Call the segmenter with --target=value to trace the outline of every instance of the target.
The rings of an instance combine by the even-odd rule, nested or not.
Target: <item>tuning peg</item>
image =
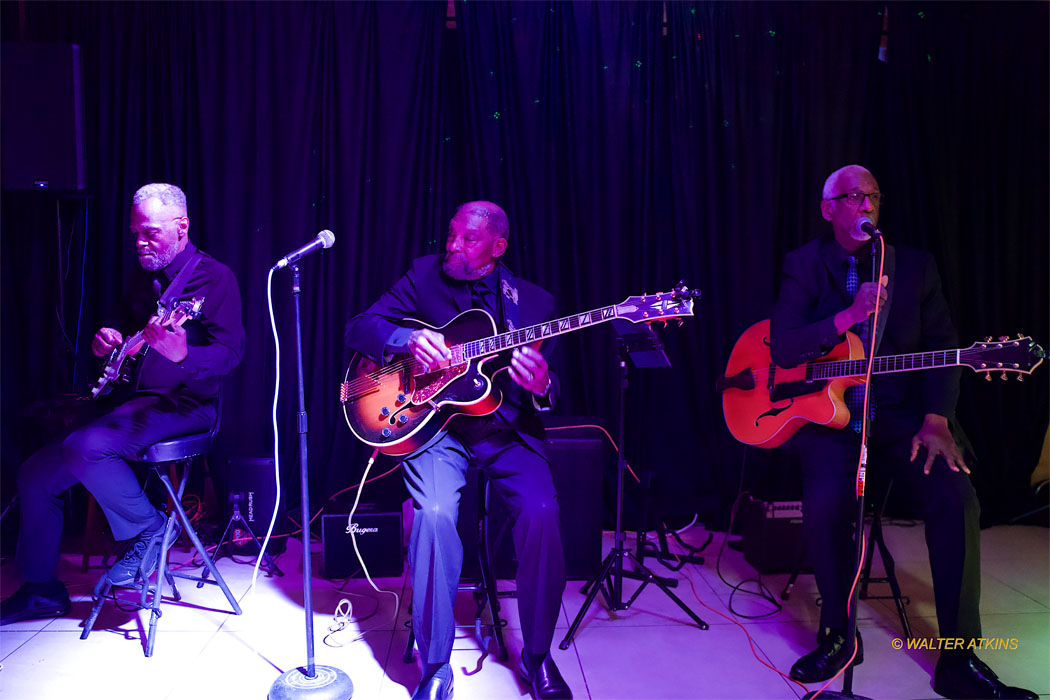
[[[1017,379],[1019,382],[1023,382],[1024,380],[1024,375],[1022,374],[1018,374],[1017,377]]]
[[[1001,342],[1005,342],[1009,340],[1009,337],[1004,335],[1003,336],[999,336],[999,341]]]
[[[1019,339],[1023,339],[1024,337],[1024,336],[1021,332],[1017,333],[1017,338]]]
[[[680,318],[678,318],[676,319],[677,325],[678,327],[682,327],[684,325],[684,321]]]
[[[992,381],[992,377],[990,372],[985,372],[984,375],[985,380],[990,382]]]
[[[1001,380],[1006,381],[1008,377],[1007,373],[1004,370],[1001,374]]]
[[[986,341],[984,342],[992,342],[993,339],[992,336],[986,336],[984,340]]]

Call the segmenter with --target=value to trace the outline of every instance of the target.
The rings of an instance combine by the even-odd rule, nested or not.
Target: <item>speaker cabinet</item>
[[[558,495],[561,534],[569,579],[586,580],[599,571],[601,563],[602,510],[602,475],[606,465],[615,462],[611,449],[600,432],[594,429],[573,428],[546,431],[554,485]],[[493,487],[490,502],[489,531],[490,546],[497,578],[512,579],[516,577],[517,563],[512,539],[510,511]],[[464,545],[464,577],[478,577],[477,544],[477,471],[470,468],[461,501],[458,526]],[[572,425],[594,423],[593,419],[572,419],[560,418],[560,422]]]
[[[323,554],[322,575],[328,579],[348,578],[365,578],[351,539],[351,527],[369,574],[373,577],[400,577],[403,573],[402,526],[401,513],[365,512],[359,509],[355,514],[352,524],[348,524],[348,515],[322,515],[322,542]]]
[[[739,513],[743,552],[746,560],[757,571],[763,574],[788,573],[805,564],[806,548],[802,523],[801,501],[781,501],[767,502],[748,498],[741,503]]]
[[[261,542],[265,537],[273,512],[276,493],[274,462],[272,458],[235,457],[226,461],[226,484],[227,491],[226,510],[227,518],[231,517],[235,505],[249,528]],[[257,550],[253,542],[243,540],[250,535],[235,526],[232,535],[235,541],[234,551],[255,554]],[[266,551],[271,554],[285,552],[287,538],[271,538]],[[273,534],[281,534],[285,532],[283,513],[280,508]]]
[[[47,44],[3,42],[0,52],[0,96],[3,106],[3,126],[0,144],[3,154],[0,181],[5,190],[49,189],[63,192],[85,189],[84,164],[83,92],[79,45],[71,44]]]

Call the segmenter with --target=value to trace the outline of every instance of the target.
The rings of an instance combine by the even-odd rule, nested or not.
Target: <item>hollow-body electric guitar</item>
[[[779,368],[771,362],[769,320],[762,320],[742,334],[733,348],[724,376],[715,384],[722,394],[725,419],[731,433],[739,442],[764,448],[780,446],[809,421],[839,429],[849,423],[850,414],[842,395],[848,387],[864,383],[867,363],[862,342],[853,332],[847,332],[845,340],[820,359],[789,369]],[[1015,338],[1000,337],[996,342],[989,338],[965,348],[875,357],[872,374],[913,371],[963,365],[985,375],[991,381],[991,372],[1001,372],[1004,380],[1008,373],[1017,373],[1020,380],[1044,361],[1044,350],[1030,338],[1019,336]]]
[[[128,382],[133,374],[138,354],[148,345],[143,336],[145,328],[124,339],[120,346],[113,349],[107,359],[100,376],[90,391],[90,398],[94,399],[109,393],[115,384]],[[190,300],[177,302],[169,309],[161,301],[157,301],[157,311],[155,316],[163,327],[179,327],[189,320],[199,318],[205,298],[201,296]]]
[[[357,438],[385,454],[395,456],[407,455],[427,446],[456,415],[486,415],[498,410],[503,397],[493,381],[497,373],[508,368],[512,348],[540,343],[545,339],[616,319],[645,324],[693,315],[693,300],[701,294],[680,284],[672,292],[629,297],[621,303],[498,334],[494,319],[483,309],[468,309],[438,329],[411,318],[401,323],[407,328],[433,328],[441,332],[451,352],[451,360],[429,371],[407,354],[398,354],[382,366],[358,353],[352,358],[340,389],[340,399],[348,425]]]

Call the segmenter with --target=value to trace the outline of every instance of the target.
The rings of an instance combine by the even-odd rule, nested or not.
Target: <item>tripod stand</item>
[[[604,560],[600,571],[586,583],[583,589],[586,594],[585,600],[559,647],[563,650],[567,649],[592,602],[600,590],[610,610],[626,610],[650,583],[655,584],[693,620],[701,630],[707,630],[709,626],[672,592],[670,588],[678,582],[658,577],[645,567],[640,557],[632,553],[626,546],[626,534],[623,529],[623,507],[624,477],[627,467],[625,447],[625,414],[628,383],[628,355],[638,368],[670,366],[659,339],[647,323],[641,333],[632,326],[624,324],[631,332],[624,333],[618,322],[614,320],[613,325],[619,335],[620,399],[618,432],[619,448],[617,464],[616,513],[614,546]],[[627,601],[623,600],[623,577],[641,580],[641,584]],[[624,558],[628,558],[636,565],[633,570],[624,570]]]
[[[251,528],[249,524],[242,514],[240,508],[240,503],[244,497],[243,492],[229,494],[232,511],[231,515],[219,539],[219,543],[213,557],[213,562],[218,560],[226,551],[232,559],[234,544],[232,539],[228,545],[224,544],[227,536],[233,530],[234,538],[239,530],[246,531],[256,546],[257,551],[263,552],[262,544]],[[272,555],[264,552],[260,568],[270,574],[276,576],[284,576]],[[207,576],[207,570],[203,574]]]
[[[655,531],[659,547],[648,542],[648,537],[649,509],[653,471],[647,468],[642,472],[643,492],[643,502],[642,517],[636,540],[636,557],[643,562],[646,556],[652,557],[672,571],[679,571],[687,564],[703,565],[705,560],[700,554],[712,542],[713,536],[710,532],[707,538],[701,546],[697,547],[686,544],[676,531],[670,529],[661,520]],[[678,554],[670,552],[668,541],[668,534],[688,553]],[[665,579],[670,586],[677,586],[677,579]]]

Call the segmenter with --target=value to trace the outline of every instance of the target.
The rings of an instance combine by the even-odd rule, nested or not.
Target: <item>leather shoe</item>
[[[450,664],[445,663],[434,674],[427,678],[422,679],[412,696],[410,700],[450,700],[453,696],[453,674]]]
[[[1007,686],[1000,681],[995,673],[970,650],[959,653],[941,653],[935,669],[933,688],[940,695],[955,699],[1034,699],[1038,697],[1034,692],[1018,687]]]
[[[822,629],[818,636],[818,648],[799,659],[791,668],[790,678],[803,683],[817,683],[830,679],[846,666],[852,652],[848,647],[844,632],[827,629]],[[863,662],[863,643],[858,630],[857,637],[857,653],[853,665],[857,666]]]
[[[537,700],[571,700],[573,696],[571,691],[552,658],[549,651],[535,669],[531,669],[526,659],[526,654],[523,650],[519,672],[524,682],[529,685],[533,696]]]
[[[25,620],[65,616],[71,612],[71,605],[66,586],[58,580],[44,583],[26,583],[8,598],[0,602],[0,625],[6,625]]]

